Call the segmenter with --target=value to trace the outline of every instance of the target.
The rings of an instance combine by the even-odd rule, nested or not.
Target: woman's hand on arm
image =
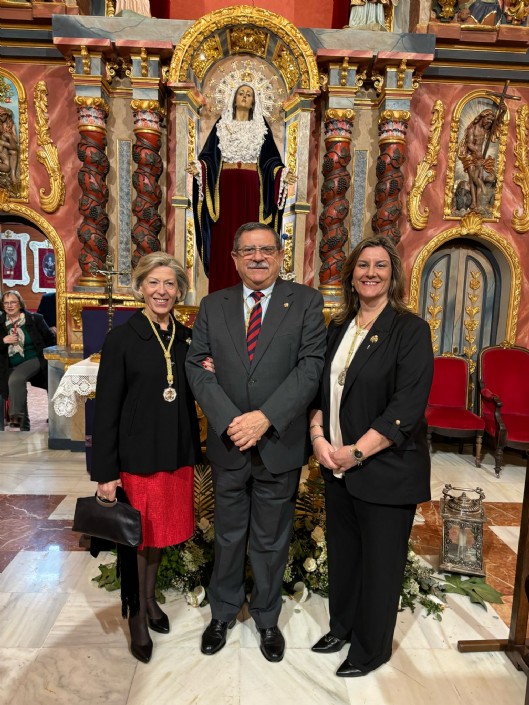
[[[335,449],[322,435],[314,439],[313,444],[313,451],[314,455],[320,464],[329,469],[334,471],[339,469],[332,456]]]
[[[122,486],[121,480],[119,479],[103,483],[98,483],[97,488],[96,494],[100,497],[106,499],[110,501],[114,501],[116,494],[116,490],[118,486]]]

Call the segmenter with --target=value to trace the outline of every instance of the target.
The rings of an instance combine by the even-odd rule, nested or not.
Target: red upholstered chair
[[[480,411],[485,423],[485,433],[491,438],[495,448],[495,467],[496,477],[500,476],[503,457],[503,448],[508,447],[527,451],[529,447],[529,349],[514,346],[489,346],[480,351],[479,360]]]
[[[451,355],[444,355],[434,358],[434,372],[432,385],[426,410],[426,417],[428,424],[428,440],[431,449],[431,437],[433,433],[445,436],[460,438],[472,438],[475,444],[475,465],[480,468],[481,447],[485,424],[482,418],[468,410],[468,389],[469,383],[468,364],[466,359]]]

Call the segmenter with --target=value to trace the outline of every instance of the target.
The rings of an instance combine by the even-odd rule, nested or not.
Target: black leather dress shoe
[[[285,648],[285,641],[281,632],[277,626],[267,628],[258,628],[261,637],[260,642],[260,647],[261,651],[267,660],[273,662],[278,662],[283,659]]]
[[[168,616],[162,612],[162,616],[159,618],[148,618],[148,625],[150,629],[159,633],[166,634],[170,632],[170,626]]]
[[[359,670],[354,666],[346,659],[340,666],[337,671],[335,675],[342,677],[360,677],[368,674],[367,672]]]
[[[333,636],[331,632],[329,632],[322,637],[312,648],[311,650],[318,653],[334,653],[340,651],[346,643],[346,640],[337,638],[338,637]]]
[[[133,656],[137,659],[142,662],[147,663],[151,660],[153,648],[153,643],[151,639],[147,644],[137,644],[133,641],[131,641],[131,652]]]
[[[234,618],[230,623],[216,619],[212,619],[202,636],[201,647],[201,653],[208,655],[212,655],[218,652],[224,647],[226,642],[227,630],[233,628],[236,620]]]

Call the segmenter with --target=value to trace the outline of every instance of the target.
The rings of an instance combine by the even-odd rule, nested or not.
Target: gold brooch
[[[285,308],[288,308],[289,307],[289,303],[285,303],[283,304]]]
[[[371,335],[370,341],[371,343],[375,343],[378,342],[378,337],[377,335],[373,335],[372,337]]]

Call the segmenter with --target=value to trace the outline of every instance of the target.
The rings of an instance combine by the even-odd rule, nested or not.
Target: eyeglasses
[[[274,256],[278,249],[276,246],[248,246],[246,247],[239,248],[236,252],[238,255],[244,258],[248,258],[252,257],[259,251],[263,256],[268,257]]]

